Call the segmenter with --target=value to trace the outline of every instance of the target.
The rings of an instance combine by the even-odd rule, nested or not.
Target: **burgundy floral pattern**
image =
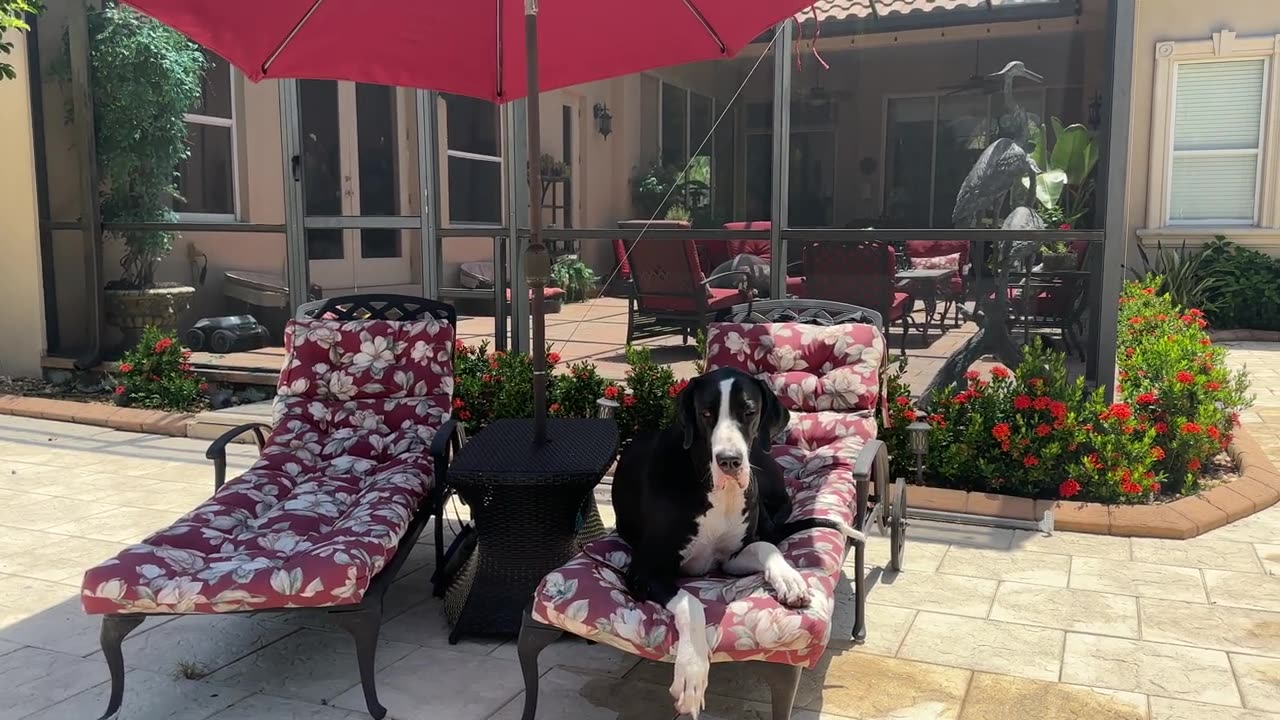
[[[960,266],[961,257],[959,253],[944,255],[932,257],[915,257],[911,258],[912,267],[916,269],[929,270],[934,270],[951,269],[958,270]]]
[[[879,400],[879,380],[886,355],[883,335],[871,325],[821,327],[797,324],[711,325],[708,337],[708,370],[727,366],[736,367],[768,380],[792,412],[792,421],[784,434],[776,439],[771,453],[784,469],[787,488],[794,503],[793,518],[830,518],[853,524],[856,490],[852,469],[866,442],[876,437],[877,428],[873,414]],[[792,535],[779,548],[812,589],[811,606],[799,609],[785,607],[771,593],[760,575],[745,577],[712,576],[683,579],[679,585],[701,599],[705,608],[713,662],[760,660],[809,667],[816,666],[830,638],[834,593],[845,551],[844,537],[834,530],[816,529]],[[648,659],[673,662],[677,637],[672,615],[655,602],[638,602],[627,593],[623,579],[631,558],[629,546],[615,534],[588,545],[581,554],[545,578],[534,595],[533,616],[537,620]]]
[[[446,323],[431,321],[409,322],[316,320],[291,322],[285,333],[286,356],[274,409],[274,427],[257,463],[178,521],[85,573],[81,601],[86,613],[209,613],[277,608],[334,606],[357,603],[390,557],[433,484],[429,447],[437,428],[449,414],[453,385],[452,369],[453,329]]]

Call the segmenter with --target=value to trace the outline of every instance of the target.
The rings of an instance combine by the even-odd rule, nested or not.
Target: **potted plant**
[[[174,201],[180,198],[176,182],[176,169],[190,155],[184,116],[199,100],[206,58],[199,47],[171,29],[120,4],[90,14],[91,70],[102,218],[106,222],[175,222]],[[105,320],[123,333],[125,348],[134,346],[148,325],[167,332],[176,328],[178,314],[186,310],[195,291],[192,287],[155,281],[156,266],[173,248],[174,232],[157,230],[134,230],[112,233],[111,238],[124,242],[120,279],[105,284]]]
[[[557,160],[549,154],[542,154],[540,162],[540,176],[543,181],[556,182],[567,180],[570,176],[569,166],[565,163]]]
[[[1036,197],[1037,211],[1047,227],[1069,230],[1077,226],[1090,215],[1094,184],[1093,174],[1098,160],[1098,148],[1090,131],[1085,126],[1077,124],[1064,127],[1056,116],[1052,121],[1054,142],[1050,149],[1046,128],[1042,125],[1033,126],[1031,136],[1034,145],[1030,157],[1042,171],[1036,176]],[[1042,248],[1043,269],[1047,271],[1062,271],[1075,269],[1077,260],[1066,242],[1057,241],[1046,245]]]

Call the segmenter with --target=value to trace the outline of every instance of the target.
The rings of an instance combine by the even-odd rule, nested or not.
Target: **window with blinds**
[[[1173,139],[1169,189],[1169,224],[1193,224],[1226,223],[1252,224],[1256,221],[1258,177],[1263,137],[1267,61],[1263,59],[1233,61],[1183,63],[1177,64],[1172,135]]]

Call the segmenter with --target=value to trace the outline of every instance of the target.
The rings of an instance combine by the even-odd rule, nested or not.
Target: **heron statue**
[[[1032,119],[1014,96],[1014,83],[1020,79],[1040,84],[1044,77],[1027,69],[1021,61],[1012,61],[997,73],[986,76],[987,88],[1000,88],[1006,110],[997,123],[1000,136],[984,150],[962,183],[953,210],[953,223],[956,228],[999,227],[1016,237],[1017,232],[1044,229],[1044,221],[1033,208],[1037,175],[1041,172],[1027,151]],[[1008,330],[1009,282],[1012,267],[1029,262],[1039,248],[1040,242],[1011,239],[996,241],[991,260],[995,268],[995,292],[988,298],[977,298],[974,314],[980,325],[978,332],[949,357],[922,395],[922,404],[929,404],[937,390],[956,384],[973,363],[985,355],[993,354],[1005,365],[1016,366],[1021,356]],[[1012,209],[1001,219],[1007,198]]]

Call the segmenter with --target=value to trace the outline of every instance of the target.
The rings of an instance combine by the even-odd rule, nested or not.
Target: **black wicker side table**
[[[598,419],[547,419],[547,443],[535,446],[533,422],[530,418],[496,421],[464,445],[449,467],[448,482],[470,508],[477,538],[473,550],[445,592],[445,610],[452,627],[449,639],[452,644],[467,634],[516,636],[529,598],[543,577],[575,555],[582,542],[602,533],[593,491],[615,458],[619,439],[615,421]]]

